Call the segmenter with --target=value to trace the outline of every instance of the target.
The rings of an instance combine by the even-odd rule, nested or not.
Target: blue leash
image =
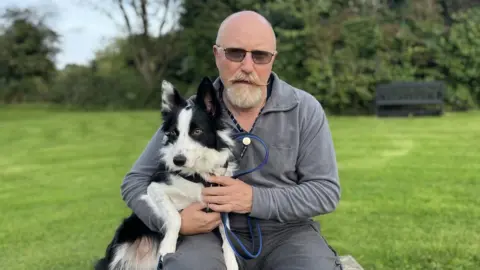
[[[247,138],[253,138],[260,142],[264,148],[265,150],[265,155],[264,159],[261,164],[260,164],[256,167],[252,169],[244,171],[244,172],[237,173],[231,178],[237,178],[244,175],[260,169],[268,162],[269,154],[268,147],[264,141],[259,137],[253,134],[245,132],[240,132],[242,133],[237,133],[233,135],[233,139],[237,140]]]
[[[236,235],[227,227],[226,222],[227,222],[229,213],[221,213],[222,222],[226,233],[226,237],[235,254],[247,260],[257,258],[261,254],[263,243],[260,226],[255,220],[256,219],[247,215],[247,219],[250,235],[252,242],[252,252],[250,252]],[[257,167],[242,172],[238,172],[231,177],[235,179],[239,177],[252,172],[260,169],[267,163],[269,155],[268,147],[264,141],[259,137],[253,134],[245,132],[241,132],[233,135],[233,139],[238,140],[242,140],[245,138],[253,138],[261,143],[265,150],[265,156],[263,161]],[[252,253],[255,249],[255,244],[252,225],[252,219],[256,225],[259,240],[257,253],[253,254]],[[163,263],[160,258],[157,268],[159,270],[163,269]]]
[[[228,213],[221,213],[222,222],[226,233],[226,237],[235,254],[240,257],[247,260],[257,258],[261,254],[262,248],[262,238],[260,226],[255,219],[247,215],[247,219],[249,228],[250,235],[252,242],[252,253],[255,249],[255,244],[252,225],[252,220],[255,221],[258,235],[258,248],[257,253],[253,254],[246,248],[238,237],[227,227],[226,223],[228,219]],[[266,164],[268,160],[269,154],[268,148],[264,141],[259,137],[253,134],[243,132],[241,133],[237,133],[232,137],[236,140],[247,138],[252,138],[260,142],[263,146],[265,150],[265,155],[264,159],[261,164],[256,167],[252,169],[247,170],[243,172],[236,173],[232,178],[237,178],[241,176],[252,172],[260,169]]]

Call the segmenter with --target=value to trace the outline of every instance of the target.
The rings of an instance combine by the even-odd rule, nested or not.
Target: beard
[[[225,91],[225,95],[229,102],[233,105],[238,108],[244,109],[248,109],[256,107],[260,105],[262,101],[262,86],[266,86],[266,84],[263,84],[255,73],[246,74],[242,73],[238,73],[229,80],[230,84],[226,87]]]
[[[258,106],[262,101],[262,91],[261,87],[256,85],[238,84],[234,84],[229,87],[225,89],[225,95],[229,102],[236,107],[243,109],[249,109]]]

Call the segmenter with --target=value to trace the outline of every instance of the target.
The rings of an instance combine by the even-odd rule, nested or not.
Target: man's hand
[[[204,202],[215,212],[224,212],[247,213],[251,212],[253,197],[253,190],[251,186],[239,180],[224,176],[212,176],[207,180],[210,182],[219,184],[219,187],[205,187],[202,192]]]
[[[193,203],[182,210],[180,214],[181,216],[181,223],[180,234],[187,235],[192,235],[202,233],[208,233],[221,224],[221,219],[220,214],[215,212],[207,213],[202,210],[206,207],[206,205],[198,202],[197,203]]]

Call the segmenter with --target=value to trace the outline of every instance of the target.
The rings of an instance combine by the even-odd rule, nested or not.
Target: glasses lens
[[[272,54],[268,52],[264,51],[253,51],[252,54],[253,59],[255,63],[260,64],[265,64],[270,62],[272,57]]]
[[[225,50],[225,54],[226,56],[229,60],[238,62],[242,61],[246,54],[246,51],[242,49],[234,48],[229,48]]]

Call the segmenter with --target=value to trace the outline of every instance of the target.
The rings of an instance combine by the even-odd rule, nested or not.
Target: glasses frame
[[[277,54],[277,51],[272,52],[263,50],[247,50],[242,48],[234,47],[224,47],[217,44],[215,44],[215,46],[223,51],[227,59],[233,62],[242,62],[245,58],[248,52],[250,52],[252,55],[251,57],[253,62],[256,64],[263,65],[269,64]],[[228,56],[227,50],[230,50],[228,49],[233,49],[240,50],[244,51],[244,55],[241,60],[238,60],[230,58]],[[260,62],[256,62],[255,58],[253,56],[253,52],[254,54],[255,52],[266,53],[270,55],[269,61],[264,63]]]

